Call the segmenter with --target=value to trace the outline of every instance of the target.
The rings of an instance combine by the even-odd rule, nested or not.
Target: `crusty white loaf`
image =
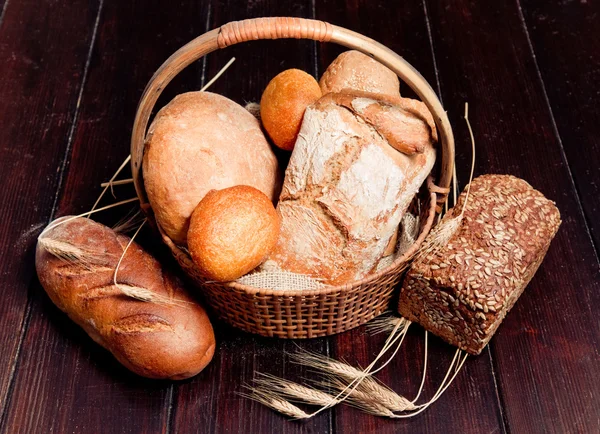
[[[361,279],[375,269],[409,204],[431,170],[435,160],[434,143],[437,137],[432,117],[424,104],[413,100],[401,99],[393,104],[364,95],[328,94],[306,110],[303,123],[285,175],[284,183],[277,209],[283,219],[279,241],[264,269],[282,269],[323,279],[327,284],[341,284]]]
[[[166,234],[177,243],[185,245],[190,216],[197,205],[210,189],[218,190],[236,185],[247,185],[257,188],[274,201],[279,193],[281,177],[276,157],[261,130],[258,120],[241,106],[225,97],[209,92],[192,92],[179,95],[159,112],[149,129],[144,152],[143,169],[144,183],[148,198],[158,222]]]

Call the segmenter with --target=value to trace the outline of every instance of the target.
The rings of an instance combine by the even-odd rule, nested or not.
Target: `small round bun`
[[[396,74],[387,67],[368,56],[356,50],[351,50],[342,53],[331,63],[321,78],[319,84],[323,95],[330,93],[338,93],[344,91],[359,91],[368,93],[385,95],[394,99],[400,99],[399,80]]]
[[[193,260],[200,270],[208,279],[218,281],[230,281],[238,278],[260,265],[277,244],[280,228],[280,219],[270,199],[258,189],[243,184],[229,188],[209,191],[193,212],[187,237],[189,250]]]
[[[318,83],[312,76],[303,71],[296,69],[290,69],[280,73],[269,82],[262,95],[260,106],[260,113],[263,126],[277,147],[289,151],[293,149],[302,121],[306,107],[320,98],[322,94]]]

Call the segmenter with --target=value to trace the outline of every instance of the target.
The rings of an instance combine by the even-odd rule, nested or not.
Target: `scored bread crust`
[[[299,135],[287,169],[280,199],[277,208],[282,220],[279,241],[263,269],[281,269],[322,279],[326,284],[337,285],[361,279],[375,269],[408,206],[431,170],[435,160],[435,127],[430,114],[424,104],[410,100],[401,99],[394,105],[367,95],[329,94],[307,108]],[[399,144],[403,135],[410,137],[413,150],[407,154],[394,149],[386,137],[390,130],[384,125],[397,124],[393,132]],[[375,118],[385,110],[386,115]]]
[[[183,379],[196,375],[211,361],[215,348],[215,338],[209,318],[203,308],[186,293],[180,281],[172,274],[163,269],[156,260],[135,243],[131,243],[119,267],[117,281],[119,285],[143,288],[167,300],[166,304],[147,301],[140,301],[127,297],[114,285],[113,278],[117,263],[129,241],[128,237],[115,233],[112,229],[85,218],[77,218],[66,222],[43,233],[36,249],[36,270],[41,283],[53,302],[88,333],[96,342],[107,349],[127,368],[141,376],[153,378]],[[44,242],[48,240],[75,247],[86,254],[82,259],[65,260],[51,253]]]
[[[277,159],[265,137],[256,118],[241,106],[226,97],[208,92],[189,92],[177,96],[157,114],[149,129],[145,145],[143,163],[144,186],[157,221],[166,234],[175,242],[181,245],[185,245],[190,216],[197,205],[207,192],[212,189],[218,190],[236,185],[247,185],[257,188],[274,201],[280,192],[281,176]]]
[[[479,354],[494,334],[501,322],[520,296],[538,268],[561,222],[559,211],[553,203],[523,180],[510,175],[482,175],[471,182],[469,201],[461,225],[445,245],[431,254],[419,257],[412,265],[404,280],[398,308],[400,314],[411,321],[417,322],[425,328],[450,343],[472,354]],[[440,225],[461,213],[466,194],[466,187],[457,203],[446,215]]]

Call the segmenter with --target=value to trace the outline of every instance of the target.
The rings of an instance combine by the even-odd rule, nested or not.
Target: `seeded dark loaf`
[[[561,222],[559,212],[555,205],[523,180],[507,175],[484,175],[472,181],[469,201],[461,224],[446,245],[428,255],[417,258],[405,278],[399,302],[399,313],[406,318],[420,324],[426,329],[450,343],[472,354],[479,354],[488,343],[506,314],[513,306],[538,268]],[[441,223],[460,214],[466,196],[464,191],[460,196],[457,205],[447,213]]]

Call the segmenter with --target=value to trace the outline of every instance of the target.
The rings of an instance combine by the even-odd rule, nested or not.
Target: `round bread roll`
[[[281,177],[277,159],[265,137],[256,118],[241,106],[223,96],[208,92],[192,92],[178,95],[157,114],[149,129],[146,140],[143,164],[144,185],[157,221],[165,233],[176,243],[185,244],[191,213],[210,189],[221,189],[240,184],[253,186],[263,192],[272,200],[276,200],[280,191]]]
[[[306,107],[319,99],[322,94],[318,83],[312,76],[303,71],[296,69],[290,69],[280,73],[269,82],[262,95],[260,106],[260,114],[263,125],[276,146],[282,149],[290,151],[293,149],[302,121]]]
[[[217,191],[211,190],[198,205],[192,215],[188,236],[188,247],[193,260],[203,274],[209,279],[217,281],[228,281],[237,279],[261,264],[277,243],[280,229],[280,218],[268,197],[258,190],[250,186],[240,185]]]
[[[399,80],[395,73],[380,63],[368,56],[356,50],[351,50],[342,53],[331,63],[321,78],[319,84],[323,95],[330,93],[336,93],[349,90],[356,90],[369,93],[385,95],[395,99],[400,99]]]

